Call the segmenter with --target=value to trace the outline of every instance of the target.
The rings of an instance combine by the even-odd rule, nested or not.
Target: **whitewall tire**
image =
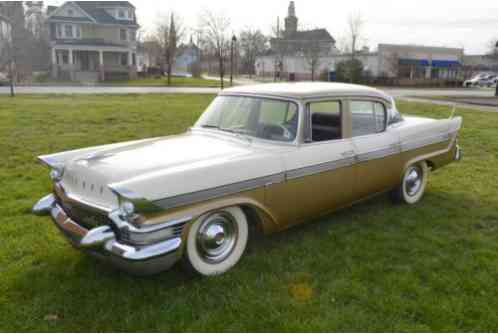
[[[393,190],[392,195],[394,201],[398,203],[403,203],[411,205],[418,203],[423,198],[427,186],[429,170],[427,163],[425,161],[414,164],[410,166],[405,170],[401,184],[397,188]]]
[[[225,273],[235,266],[239,261],[243,255],[247,245],[249,234],[247,218],[243,211],[238,207],[232,207],[209,213],[203,216],[194,222],[190,228],[188,233],[184,258],[184,263],[187,269],[192,272],[204,276],[217,276]]]

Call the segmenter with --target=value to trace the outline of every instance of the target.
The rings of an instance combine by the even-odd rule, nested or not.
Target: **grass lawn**
[[[72,249],[47,218],[31,216],[30,209],[34,202],[49,191],[48,171],[34,161],[36,155],[114,142],[183,132],[195,121],[212,97],[191,95],[131,95],[127,96],[38,96],[0,97],[0,177],[2,181],[0,233],[0,331],[84,332],[133,331],[349,331],[472,331],[485,332],[498,330],[498,114],[459,110],[466,120],[460,141],[466,152],[465,160],[433,174],[425,200],[413,207],[393,206],[385,195],[359,205],[286,232],[256,241],[238,266],[226,276],[206,279],[188,278],[179,268],[151,278],[135,278],[114,270]],[[424,104],[400,103],[401,112],[442,118],[449,115],[451,108]]]
[[[204,87],[216,87],[220,86],[220,80],[212,80],[201,78],[193,78],[175,77],[171,77],[171,86],[190,86],[197,87],[195,86]],[[118,81],[106,82],[109,84],[127,85],[134,86],[164,86],[168,85],[166,77],[156,78],[152,77],[150,78],[141,78],[133,80],[122,81]]]
[[[479,105],[490,106],[494,106],[498,107],[498,97],[492,96],[486,97],[464,96],[432,96],[428,99],[434,100],[438,100],[459,103],[463,103]]]

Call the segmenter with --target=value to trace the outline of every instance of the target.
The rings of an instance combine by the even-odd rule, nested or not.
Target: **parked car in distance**
[[[166,270],[179,261],[196,274],[207,276],[223,274],[239,262],[253,230],[271,234],[350,205],[377,193],[390,192],[395,202],[413,205],[421,200],[426,189],[429,173],[462,158],[457,139],[463,120],[459,117],[442,120],[401,116],[392,98],[381,91],[363,86],[326,83],[298,83],[294,84],[269,84],[231,88],[220,93],[193,127],[185,134],[96,147],[42,156],[38,159],[51,169],[50,176],[53,182],[53,192],[34,205],[33,212],[39,215],[50,215],[58,228],[75,247],[136,274],[151,274]]]
[[[489,87],[493,86],[496,82],[498,77],[494,74],[485,73],[481,73],[464,82],[463,86],[467,88],[476,87]]]

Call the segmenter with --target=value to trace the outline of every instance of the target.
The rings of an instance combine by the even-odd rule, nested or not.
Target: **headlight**
[[[53,182],[59,182],[62,180],[64,173],[64,165],[55,165],[57,166],[53,166],[53,168],[50,173],[50,177]]]
[[[121,203],[120,208],[121,212],[126,216],[128,217],[132,216],[135,212],[135,207],[133,203],[128,201],[125,201]]]

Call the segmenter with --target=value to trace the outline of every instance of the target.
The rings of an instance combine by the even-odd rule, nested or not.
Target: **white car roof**
[[[299,100],[326,97],[342,97],[346,96],[371,97],[383,99],[389,102],[393,99],[389,95],[379,90],[365,86],[339,83],[309,82],[300,82],[296,83],[276,83],[241,86],[225,89],[219,95],[251,95],[288,98]]]

